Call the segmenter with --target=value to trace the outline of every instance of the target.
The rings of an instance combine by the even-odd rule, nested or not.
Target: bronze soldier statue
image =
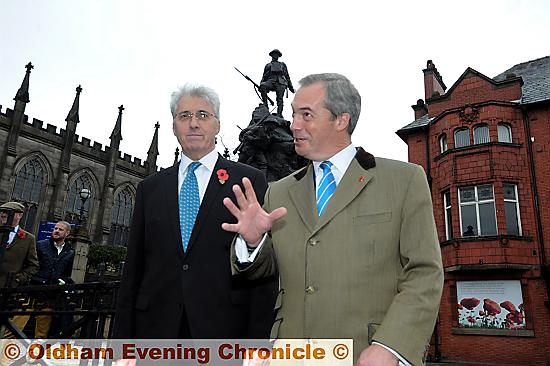
[[[264,106],[267,106],[268,97],[267,95],[269,91],[276,91],[277,115],[282,117],[283,105],[283,97],[287,87],[293,94],[295,91],[291,82],[287,68],[284,62],[278,61],[282,54],[278,49],[274,49],[268,55],[272,57],[272,61],[267,64],[264,69],[263,76],[260,83],[259,88]]]

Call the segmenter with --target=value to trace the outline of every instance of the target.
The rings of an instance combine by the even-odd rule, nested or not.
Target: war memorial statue
[[[285,120],[282,116],[284,94],[287,89],[294,93],[294,89],[291,82],[286,65],[277,59],[283,55],[277,48],[269,53],[273,60],[265,66],[260,86],[237,68],[234,68],[253,84],[262,101],[253,111],[251,120],[246,128],[242,129],[239,136],[240,145],[233,151],[234,155],[238,152],[238,161],[256,167],[265,173],[268,182],[275,181],[291,173],[307,164],[307,160],[297,155],[294,149],[293,137],[290,128],[290,122]],[[273,106],[273,102],[267,95],[267,91],[276,91],[277,113],[270,113],[268,102]]]

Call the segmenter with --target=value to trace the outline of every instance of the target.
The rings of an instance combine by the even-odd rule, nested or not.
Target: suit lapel
[[[315,232],[323,227],[354,200],[368,184],[374,176],[370,169],[376,166],[375,158],[370,154],[361,148],[358,148],[355,157],[351,162],[347,170],[344,174],[338,186],[330,200],[323,214],[316,223],[314,230]]]
[[[355,199],[367,185],[374,175],[360,166],[356,159],[354,159],[343,176],[328,204],[325,211],[318,221],[315,227],[315,232],[324,226]]]
[[[166,176],[165,181],[166,186],[164,190],[164,201],[160,207],[165,207],[167,210],[160,210],[167,213],[166,221],[171,229],[172,235],[176,240],[178,246],[180,255],[183,255],[183,247],[181,237],[181,232],[179,218],[179,203],[178,180],[178,175],[179,163],[165,170],[167,175]]]
[[[20,240],[24,240],[26,237],[27,233],[20,228],[19,228],[15,235],[13,239],[10,243],[6,245],[6,249],[10,248],[16,245]],[[24,238],[20,238],[19,235],[23,235],[19,233],[22,232],[24,233]]]
[[[318,219],[315,209],[316,205],[315,204],[314,179],[314,169],[312,164],[310,164],[307,169],[305,175],[301,175],[298,181],[294,185],[289,188],[289,193],[291,198],[294,203],[299,215],[309,231],[312,231]]]
[[[217,177],[217,170],[222,168],[227,170],[230,177],[232,176],[229,167],[229,162],[218,153],[218,159],[214,167],[214,169],[211,175],[202,201],[196,218],[194,227],[187,248],[186,255],[190,251],[200,232],[205,225],[207,217],[211,210],[210,209],[212,205],[217,199],[218,196],[222,190],[223,186],[227,185],[230,187],[234,184],[230,181],[225,182],[222,186]]]

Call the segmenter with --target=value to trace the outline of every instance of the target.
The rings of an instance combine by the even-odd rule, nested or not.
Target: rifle
[[[255,83],[252,79],[243,73],[236,67],[234,67],[243,77],[249,81],[254,85],[256,89],[259,89],[259,85]],[[267,99],[272,106],[274,105],[274,103],[267,95]]]

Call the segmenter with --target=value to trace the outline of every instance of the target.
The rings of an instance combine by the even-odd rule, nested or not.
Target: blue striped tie
[[[321,216],[325,209],[331,196],[332,196],[336,188],[336,183],[334,177],[332,173],[331,168],[333,164],[329,161],[323,161],[320,165],[320,167],[323,171],[323,175],[319,183],[317,191],[317,207],[318,215]]]
[[[202,164],[199,162],[192,162],[188,167],[187,174],[182,184],[179,197],[179,205],[180,225],[183,247],[184,252],[187,250],[188,244],[195,222],[197,214],[199,210],[200,204],[198,185],[195,170]]]

